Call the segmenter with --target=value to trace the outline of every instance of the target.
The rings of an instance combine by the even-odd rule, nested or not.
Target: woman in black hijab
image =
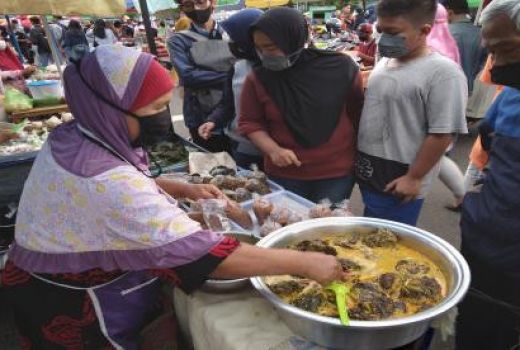
[[[246,80],[242,94],[239,127],[242,134],[247,135],[264,154],[266,172],[284,187],[315,202],[327,198],[334,202],[339,202],[349,197],[353,186],[352,172],[355,155],[356,130],[362,109],[363,91],[357,65],[346,55],[329,51],[305,48],[308,40],[308,29],[305,19],[298,11],[288,8],[276,8],[268,11],[252,26],[251,31],[262,66],[258,68]]]

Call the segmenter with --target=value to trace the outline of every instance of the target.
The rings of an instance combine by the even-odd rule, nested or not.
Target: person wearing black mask
[[[239,166],[248,169],[255,163],[261,170],[263,167],[263,158],[262,153],[248,138],[241,135],[238,130],[238,118],[240,114],[240,99],[245,80],[255,67],[259,67],[261,62],[256,52],[253,39],[249,34],[249,29],[254,22],[263,14],[263,11],[256,9],[245,9],[233,15],[223,22],[222,26],[230,38],[229,46],[230,50],[238,61],[235,64],[229,75],[228,86],[225,92],[225,102],[222,107],[226,109],[223,113],[227,116],[225,132],[231,141],[233,158]],[[210,125],[204,124],[199,130],[206,132],[200,136],[204,138],[208,138],[212,129],[217,126],[209,121]]]
[[[196,42],[215,40],[222,40],[223,31],[216,21],[211,17],[216,5],[216,0],[177,0],[180,8],[192,22],[188,30],[175,33],[168,40],[168,48],[173,65],[180,78],[180,84],[185,88],[183,112],[185,124],[189,130],[192,138],[195,143],[211,152],[229,151],[229,140],[223,131],[222,127],[209,128],[210,125],[222,125],[224,116],[221,109],[222,99],[228,76],[228,72],[211,68],[197,63],[194,57],[190,51]],[[210,135],[204,139],[200,134]]]
[[[493,83],[505,87],[488,112],[480,128],[483,147],[490,152],[489,168],[479,192],[466,193],[461,220],[462,252],[468,262],[472,272],[471,289],[465,301],[460,305],[457,332],[457,349],[511,349],[518,346],[518,331],[520,323],[520,198],[517,193],[520,187],[520,2],[516,0],[494,0],[484,11],[481,16],[483,44],[493,56],[494,64],[490,72]],[[482,315],[486,316],[486,322],[482,322]]]
[[[265,170],[272,178],[286,188],[316,203],[324,198],[336,203],[350,197],[353,184],[352,174],[354,166],[356,131],[363,101],[363,92],[358,67],[348,56],[334,52],[306,48],[308,37],[308,27],[303,15],[293,8],[276,8],[268,11],[250,28],[258,55],[262,63],[245,81],[240,103],[239,131],[253,142],[263,153]]]

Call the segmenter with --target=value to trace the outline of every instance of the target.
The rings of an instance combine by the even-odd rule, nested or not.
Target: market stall
[[[351,260],[344,263],[350,267],[351,278],[347,285],[348,312],[345,320],[336,313],[327,315],[335,301],[334,294],[322,291],[332,287],[324,287],[296,276],[256,277],[251,280],[253,286],[237,286],[235,290],[222,289],[209,292],[201,291],[189,296],[177,290],[174,295],[175,308],[182,332],[187,336],[196,349],[227,349],[231,350],[252,349],[287,349],[291,350],[316,349],[416,349],[416,342],[432,326],[443,338],[453,334],[456,311],[452,309],[463,297],[469,286],[469,268],[463,257],[449,243],[430,233],[408,226],[387,221],[367,218],[330,218],[304,222],[279,230],[258,243],[262,248],[283,247],[298,242],[297,247],[313,244],[336,249],[339,257],[343,252],[328,239],[332,237],[350,245],[348,256],[364,265],[352,250],[364,248],[362,254],[373,253],[369,269],[366,265],[357,270]],[[404,274],[399,278],[410,279],[401,286],[399,282],[386,280],[388,272],[375,279],[370,277],[374,270],[387,269],[386,263],[380,264],[377,260],[397,262],[396,269]],[[424,290],[417,284],[418,280],[425,282],[439,281],[438,288]],[[389,302],[394,297],[397,303],[388,308],[382,304]],[[384,246],[383,240],[392,240],[391,246]],[[399,293],[385,292],[397,286]],[[361,242],[353,243],[352,237],[359,237]],[[413,286],[414,293],[410,294],[408,288]],[[424,269],[419,273],[416,263]]]

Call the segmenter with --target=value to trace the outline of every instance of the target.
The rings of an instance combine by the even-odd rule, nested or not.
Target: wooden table
[[[21,111],[13,112],[9,114],[12,122],[16,123],[26,118],[31,118],[38,117],[55,114],[65,112],[69,112],[69,108],[67,104],[61,104],[59,105],[40,107]]]

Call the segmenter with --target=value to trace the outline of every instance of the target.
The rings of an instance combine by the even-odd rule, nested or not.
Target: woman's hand
[[[302,259],[303,271],[303,275],[308,278],[316,281],[325,286],[334,281],[343,281],[348,276],[343,271],[342,267],[338,260],[334,256],[317,253],[307,252],[309,253],[302,253],[306,255]]]
[[[167,179],[159,177],[156,180],[157,185],[170,195],[176,198],[187,198],[192,200],[207,199],[225,199],[227,198],[216,186],[203,184],[201,185],[189,184],[177,181]]]
[[[283,275],[296,275],[305,277],[314,280],[323,285],[326,285],[334,281],[339,281],[344,280],[349,276],[343,270],[338,260],[333,256],[312,252],[301,252],[293,250],[283,249],[269,249],[257,247],[242,243],[239,247],[217,266],[216,270],[210,275],[214,278],[228,279],[258,276]]]
[[[269,155],[271,160],[276,166],[281,167],[287,167],[293,165],[297,167],[300,167],[302,163],[299,160],[295,153],[291,150],[279,147],[272,151]]]
[[[184,197],[192,200],[207,199],[222,199],[226,198],[224,194],[214,185],[204,184],[197,185],[193,184],[187,184],[184,190]]]
[[[198,130],[199,136],[205,140],[208,140],[211,136],[211,134],[215,127],[216,126],[214,122],[206,122],[200,126]]]

